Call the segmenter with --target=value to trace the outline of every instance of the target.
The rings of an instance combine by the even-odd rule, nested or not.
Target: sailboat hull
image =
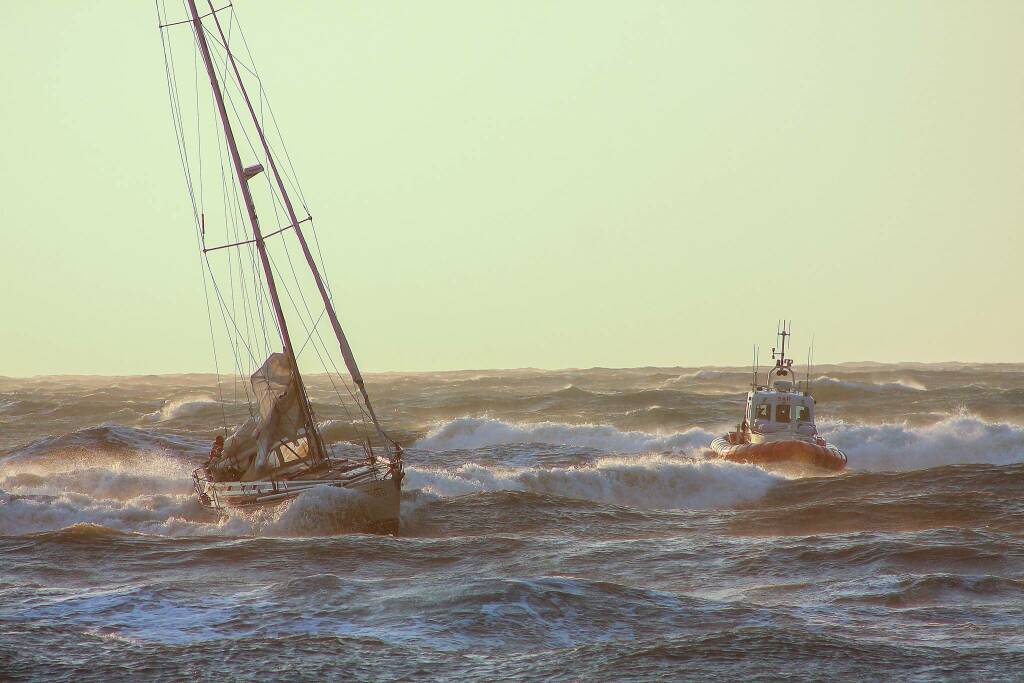
[[[338,471],[328,470],[324,477],[299,480],[280,480],[213,482],[206,478],[201,467],[193,473],[195,487],[201,504],[208,509],[223,513],[230,509],[246,510],[272,507],[293,500],[306,491],[323,486],[348,489],[363,494],[353,505],[353,512],[362,529],[374,533],[397,534],[400,526],[400,508],[401,490],[400,483],[390,474],[378,478],[368,475],[364,468],[359,475],[344,477],[331,477]]]

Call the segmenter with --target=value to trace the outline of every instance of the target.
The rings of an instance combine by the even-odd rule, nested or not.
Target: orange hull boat
[[[819,438],[814,442],[794,440],[785,440],[766,442],[755,444],[738,440],[735,433],[731,433],[726,437],[717,438],[711,443],[711,448],[719,458],[735,462],[762,465],[799,464],[838,472],[846,467],[847,457],[841,450]]]

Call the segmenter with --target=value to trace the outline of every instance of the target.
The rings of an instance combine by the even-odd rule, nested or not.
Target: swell
[[[989,422],[971,415],[952,415],[928,425],[912,426],[906,423],[864,424],[822,419],[819,424],[822,435],[848,453],[850,469],[872,471],[913,470],[967,463],[1010,464],[1024,462],[1024,427],[1006,422]],[[621,430],[609,424],[574,424],[550,422],[514,422],[482,417],[462,417],[438,424],[422,439],[415,444],[417,448],[430,451],[469,450],[499,445],[526,444],[567,445],[590,448],[611,453],[677,452],[694,454],[709,446],[715,433],[699,428],[664,433]]]
[[[925,392],[927,389],[924,384],[914,379],[903,378],[885,381],[879,381],[843,379],[826,376],[821,376],[813,381],[813,392],[816,398],[826,401],[868,397],[876,397],[882,394],[898,396]]]
[[[113,424],[82,428],[65,434],[41,438],[22,446],[15,447],[0,456],[0,460],[7,469],[15,463],[39,462],[84,454],[94,458],[105,456],[114,457],[155,452],[167,454],[198,455],[206,449],[206,442],[189,436]]]
[[[1002,512],[964,504],[972,490],[996,491],[1018,479],[1024,448],[1024,429],[1014,425],[988,422],[969,416],[954,416],[928,426],[823,424],[827,437],[848,451],[852,472],[907,471],[907,479],[881,479],[851,475],[785,484],[783,477],[746,465],[704,460],[700,456],[713,434],[700,429],[666,433],[623,431],[609,425],[574,425],[562,423],[511,423],[489,418],[461,418],[438,425],[411,452],[406,488],[427,495],[450,497],[490,491],[519,491],[641,509],[716,509],[748,504],[766,497],[792,496],[794,508],[778,519],[769,514],[747,527],[749,531],[866,528],[873,524],[888,528],[957,523],[984,518],[1000,526],[1016,508],[1003,506]],[[37,441],[6,456],[0,488],[13,497],[0,516],[0,530],[7,534],[32,533],[82,523],[98,524],[121,530],[175,535],[237,533],[314,534],[319,524],[326,534],[350,528],[351,505],[327,500],[327,492],[303,499],[288,516],[251,520],[208,521],[192,498],[189,476],[192,460],[202,457],[204,442],[194,439],[120,426],[100,426]],[[1012,464],[998,475],[986,470],[942,472],[936,476],[921,473],[952,463]],[[933,493],[933,500],[920,499],[926,486],[939,492],[942,478],[950,478],[949,494]],[[489,455],[487,462],[452,456],[453,450]],[[896,492],[888,494],[872,489],[880,482]],[[340,511],[334,518],[327,512],[335,503]],[[844,503],[842,516],[830,501]],[[588,450],[565,453],[568,446]]]
[[[163,407],[157,411],[144,415],[142,420],[152,422],[163,422],[183,418],[193,418],[201,415],[213,413],[220,409],[221,404],[214,398],[204,395],[194,395],[166,401]]]
[[[698,428],[664,434],[635,431],[622,431],[609,424],[573,424],[550,422],[532,422],[514,423],[487,417],[462,417],[436,425],[423,439],[414,444],[417,448],[435,451],[475,449],[502,444],[533,443],[587,447],[609,452],[636,453],[655,451],[686,451],[707,446],[713,437],[711,432]]]
[[[726,507],[763,496],[781,477],[752,466],[732,463],[682,459],[659,455],[604,457],[586,465],[567,467],[494,467],[470,463],[452,468],[437,469],[410,467],[407,473],[408,486],[436,496],[450,497],[489,491],[518,491],[592,501],[599,503],[646,509],[696,509]]]
[[[891,608],[905,608],[955,604],[965,605],[996,604],[1024,601],[1024,580],[991,574],[961,575],[943,573],[912,576],[888,576],[878,577],[855,591],[844,591],[834,599],[836,603],[875,605]]]
[[[1006,465],[967,464],[900,472],[853,472],[834,477],[789,479],[773,487],[760,499],[742,507],[742,512],[730,520],[729,529],[732,533],[762,536],[803,535],[823,533],[886,532],[980,527],[996,531],[1012,532],[1024,526],[1024,503],[1018,494],[1024,484],[1024,464]]]
[[[1009,423],[990,422],[970,415],[953,415],[929,425],[912,427],[905,423],[881,424],[856,424],[837,421],[820,421],[819,427],[825,437],[848,453],[849,467],[859,470],[884,471],[902,471],[949,465],[970,463],[1009,464],[1024,462],[1024,427]]]

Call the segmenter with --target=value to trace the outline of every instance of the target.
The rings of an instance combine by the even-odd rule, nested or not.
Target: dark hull
[[[796,440],[778,441],[756,444],[743,442],[734,443],[730,437],[720,437],[712,442],[711,449],[719,458],[735,462],[769,466],[790,464],[803,465],[833,471],[843,470],[847,463],[847,457],[841,450],[827,443],[823,445]]]

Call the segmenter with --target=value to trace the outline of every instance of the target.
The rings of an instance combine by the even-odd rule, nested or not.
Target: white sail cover
[[[298,394],[291,365],[283,353],[273,353],[250,379],[256,397],[262,424],[268,424],[273,420],[287,415],[293,418],[290,422],[297,429],[302,423],[301,411],[299,405]]]
[[[250,481],[263,477],[284,464],[278,445],[290,442],[304,457],[306,444],[300,444],[299,430],[304,426],[297,384],[291,367],[284,353],[273,353],[251,378],[251,385],[255,393],[259,414],[238,427],[225,443],[223,456],[216,465],[216,474],[220,478]]]

